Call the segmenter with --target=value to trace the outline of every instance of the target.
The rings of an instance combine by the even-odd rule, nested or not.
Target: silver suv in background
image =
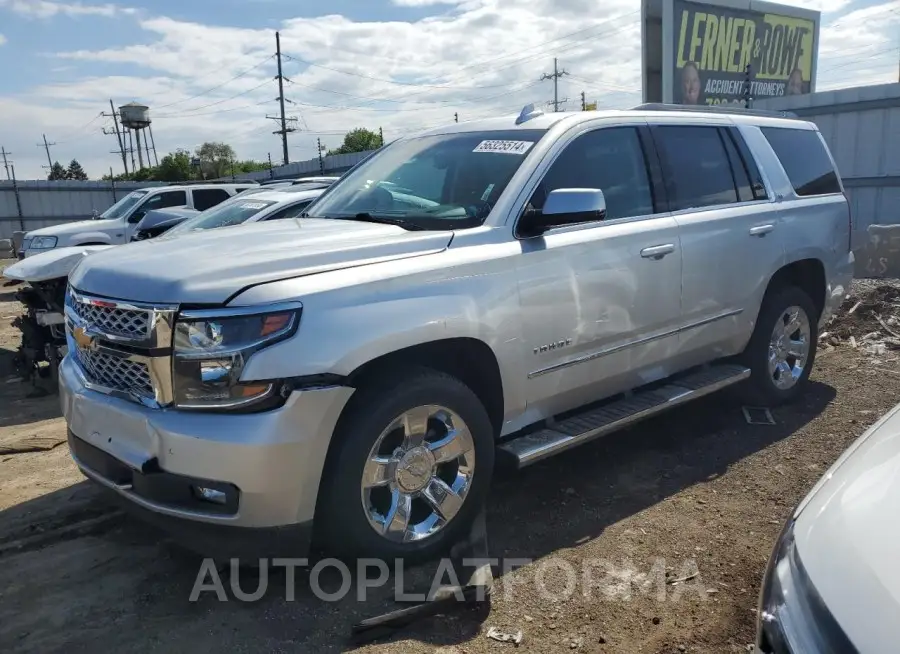
[[[186,543],[208,552],[300,551],[313,532],[333,550],[367,555],[427,557],[446,548],[472,521],[491,483],[496,456],[522,467],[684,402],[734,384],[759,405],[790,401],[803,391],[815,359],[817,328],[842,301],[853,273],[850,212],[834,162],[814,123],[751,112],[672,111],[665,107],[618,111],[543,114],[528,106],[520,115],[456,124],[397,140],[359,164],[323,193],[298,220],[266,222],[113,248],[82,260],[70,277],[66,314],[69,353],[61,367],[60,384],[72,455],[83,472],[150,518],[184,534]]]

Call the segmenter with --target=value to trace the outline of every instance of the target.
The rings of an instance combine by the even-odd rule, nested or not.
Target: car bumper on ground
[[[258,531],[264,542],[270,536],[308,530],[314,515],[319,484],[333,428],[353,389],[339,386],[293,392],[282,408],[254,414],[207,413],[152,409],[88,389],[76,363],[67,356],[60,368],[60,394],[63,412],[68,424],[72,456],[84,474],[119,495],[139,513],[178,536],[195,537],[222,529],[237,540],[254,540],[251,532]]]

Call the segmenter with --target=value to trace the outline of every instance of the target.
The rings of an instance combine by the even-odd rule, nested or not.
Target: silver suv
[[[664,107],[620,111],[543,114],[528,107],[521,115],[452,125],[393,142],[346,174],[311,205],[303,217],[130,244],[86,257],[71,274],[66,311],[69,352],[61,367],[61,392],[72,454],[85,475],[114,490],[133,508],[183,534],[187,544],[211,553],[301,552],[313,531],[329,549],[346,554],[425,557],[441,551],[467,527],[488,492],[496,457],[522,467],[733,383],[758,405],[786,402],[803,391],[815,359],[817,330],[843,298],[852,276],[851,216],[836,167],[815,124],[750,112],[677,111]]]

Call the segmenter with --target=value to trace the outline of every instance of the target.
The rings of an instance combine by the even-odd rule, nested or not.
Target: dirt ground
[[[500,472],[489,501],[488,526],[491,556],[534,560],[513,572],[499,570],[491,610],[460,610],[424,620],[390,638],[359,648],[361,652],[431,652],[481,654],[509,651],[516,646],[487,638],[490,628],[523,633],[519,650],[534,652],[744,653],[754,637],[755,609],[760,579],[773,542],[790,510],[845,448],[900,398],[899,351],[850,347],[844,334],[822,349],[808,394],[797,404],[772,411],[775,425],[747,425],[739,403],[726,392],[518,472]],[[298,574],[294,600],[288,601],[283,569],[270,575],[267,592],[256,602],[240,602],[231,591],[227,570],[221,574],[229,598],[223,603],[210,591],[189,602],[201,561],[177,548],[155,530],[120,513],[70,462],[56,398],[28,398],[29,387],[9,378],[9,359],[17,338],[8,322],[19,310],[7,289],[0,288],[0,447],[32,442],[45,450],[0,455],[0,651],[37,653],[94,651],[141,652],[334,652],[352,649],[347,636],[354,621],[394,608],[392,583],[358,602],[353,592],[339,602],[322,602],[311,593],[307,574]],[[434,566],[424,566],[407,575],[407,588],[428,588]],[[240,572],[241,590],[252,593],[262,574]],[[329,569],[322,577],[329,593],[338,589],[341,579]]]

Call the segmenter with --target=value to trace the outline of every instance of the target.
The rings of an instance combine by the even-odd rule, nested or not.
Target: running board
[[[750,376],[750,370],[743,366],[729,364],[711,366],[672,380],[662,386],[647,390],[636,389],[633,394],[626,397],[572,416],[552,424],[552,428],[545,428],[507,441],[499,446],[500,455],[512,458],[514,467],[521,468],[529,465],[677,406],[709,394],[746,379]]]

